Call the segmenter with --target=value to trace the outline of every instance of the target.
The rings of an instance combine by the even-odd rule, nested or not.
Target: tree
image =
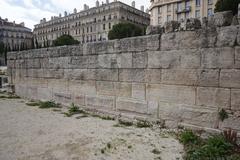
[[[54,41],[53,40],[53,45],[56,46],[70,45],[79,44],[79,41],[75,40],[72,36],[68,35],[63,35],[59,37]]]
[[[130,23],[121,23],[114,25],[112,29],[112,30],[109,31],[108,38],[111,40],[116,39],[120,39],[128,37],[132,37],[141,36],[145,34],[143,29],[140,27]]]
[[[231,10],[235,16],[238,12],[238,5],[240,2],[240,0],[218,0],[215,7],[215,12],[219,12]]]

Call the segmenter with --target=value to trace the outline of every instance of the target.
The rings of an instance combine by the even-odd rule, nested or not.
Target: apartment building
[[[214,13],[215,3],[216,5],[217,0],[151,0],[151,4],[150,8],[151,14],[151,25],[155,26],[158,25],[164,25],[164,23],[172,20],[179,21],[189,18],[199,18],[200,20],[204,17],[208,17],[213,15]]]
[[[113,25],[117,24],[121,22],[129,22],[137,25],[141,27],[147,27],[150,23],[150,15],[144,11],[144,6],[141,6],[140,10],[135,7],[135,2],[133,1],[131,6],[115,0],[111,3],[107,0],[106,3],[99,4],[99,1],[96,1],[96,6],[92,8],[85,4],[83,11],[77,12],[77,9],[74,9],[73,13],[69,14],[65,12],[63,17],[60,13],[58,17],[51,17],[51,20],[47,21],[44,17],[40,22],[40,24],[35,25],[34,32],[34,40],[35,44],[41,47],[46,46],[51,46],[54,40],[63,35],[70,35],[72,36],[81,43],[84,43],[108,40],[108,32],[112,29]]]

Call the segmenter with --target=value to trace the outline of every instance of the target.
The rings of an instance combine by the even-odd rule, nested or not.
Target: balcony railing
[[[191,11],[191,6],[189,6],[183,9],[176,9],[176,12],[177,14],[182,13],[186,13]]]

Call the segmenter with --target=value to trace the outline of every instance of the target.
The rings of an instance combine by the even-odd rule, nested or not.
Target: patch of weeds
[[[133,126],[133,122],[125,121],[120,119],[118,120],[118,124],[121,128],[121,126],[125,126],[130,127],[128,126]]]
[[[83,114],[83,115],[76,117],[76,119],[79,119],[88,117],[88,115],[87,114]]]
[[[40,102],[29,101],[31,102],[27,102],[26,105],[29,106],[40,106]]]
[[[200,143],[200,137],[198,136],[194,133],[192,132],[194,131],[189,130],[185,130],[185,131],[181,133],[179,137],[179,141],[185,145],[196,145]]]
[[[2,95],[1,94],[0,99],[20,99],[20,97],[16,95],[12,94],[8,94],[6,95]]]
[[[115,120],[115,118],[108,116],[101,116],[100,118],[104,120],[113,120],[111,121]]]
[[[128,149],[131,149],[132,147],[132,145],[130,145],[129,144]]]
[[[154,148],[151,152],[154,154],[161,154],[161,151],[155,148],[155,150]]]
[[[138,123],[135,125],[139,128],[148,128],[154,126],[149,122],[144,120],[140,120],[136,122]]]
[[[57,112],[61,112],[61,109],[54,109],[51,111]]]
[[[104,154],[105,152],[105,148],[103,148],[102,150],[101,148],[101,153]]]
[[[63,113],[68,117],[70,117],[76,114],[87,114],[84,110],[80,110],[79,107],[72,103],[67,113]]]
[[[39,108],[43,109],[54,108],[60,108],[60,105],[56,103],[53,101],[46,101],[44,102],[39,102]]]
[[[228,118],[228,114],[225,109],[221,109],[218,114],[219,114],[219,118],[223,123],[224,120]]]
[[[182,144],[183,142],[186,152],[186,154],[185,159],[190,160],[203,160],[210,159],[208,160],[221,159],[232,160],[234,153],[234,145],[227,141],[227,139],[222,135],[218,135],[212,136],[205,140],[202,139],[191,131],[187,130],[180,134],[179,139]]]
[[[107,143],[107,148],[110,149],[111,149],[112,145],[111,147],[111,143]]]

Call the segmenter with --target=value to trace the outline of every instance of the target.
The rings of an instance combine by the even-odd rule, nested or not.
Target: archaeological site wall
[[[95,43],[84,44],[77,46],[67,46],[8,53],[8,68],[9,80],[15,87],[16,94],[24,98],[42,100],[52,100],[67,105],[73,103],[83,107],[113,114],[121,114],[122,116],[137,117],[143,117],[156,120],[157,119],[164,120],[167,127],[175,127],[181,125],[212,130],[217,129],[231,128],[240,131],[240,25],[212,29],[210,28],[204,28],[193,31],[182,31],[139,37]],[[219,111],[224,108],[228,113],[228,118],[222,122],[219,118]]]

